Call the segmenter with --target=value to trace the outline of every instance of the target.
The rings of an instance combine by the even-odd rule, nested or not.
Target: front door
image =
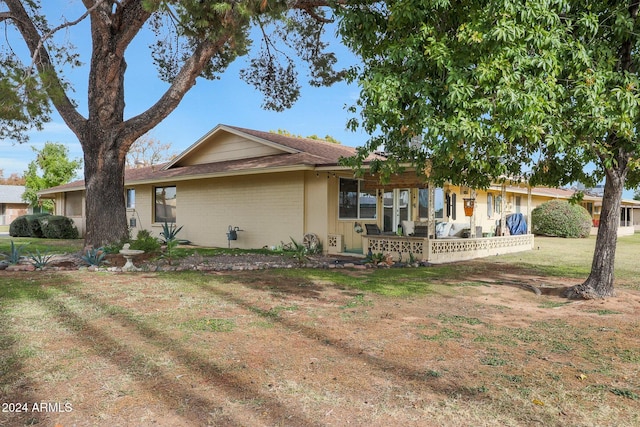
[[[410,198],[410,189],[396,189],[392,191],[384,193],[384,201],[383,230],[386,232],[397,232],[399,226],[402,226],[402,221],[410,220],[410,211],[411,207]]]

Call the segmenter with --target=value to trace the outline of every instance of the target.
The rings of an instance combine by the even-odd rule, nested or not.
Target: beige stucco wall
[[[54,200],[54,213],[57,215],[61,215],[66,216],[72,219],[79,233],[80,238],[84,236],[86,230],[85,201],[85,190],[72,191],[74,192],[56,194]],[[73,194],[80,198],[80,212],[72,215],[67,211],[65,202],[66,198],[66,194]]]
[[[327,236],[329,232],[328,223],[329,205],[328,181],[326,174],[322,174],[311,171],[304,172],[304,233],[315,233],[320,239],[324,249],[326,249]]]
[[[205,179],[162,184],[176,186],[177,199],[176,224],[183,227],[178,236],[181,239],[186,239],[197,245],[223,247],[228,246],[227,233],[229,226],[238,227],[243,231],[238,232],[238,240],[230,242],[233,248],[253,248],[270,247],[289,242],[291,237],[301,242],[305,231],[305,181],[304,172],[284,172],[279,173]],[[136,216],[137,228],[132,233],[134,238],[138,228],[150,229],[157,237],[162,230],[162,224],[152,222],[153,212],[153,185],[136,186],[136,203],[135,210],[128,210],[128,217]],[[311,217],[309,226],[315,228],[320,221],[319,214]],[[320,210],[321,203],[309,200],[311,207]],[[314,188],[315,193],[319,192],[320,188]]]

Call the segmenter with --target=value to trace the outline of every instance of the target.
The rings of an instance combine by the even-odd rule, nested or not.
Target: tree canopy
[[[25,182],[25,191],[22,196],[23,200],[33,206],[38,206],[40,202],[37,192],[41,190],[50,188],[70,182],[74,177],[83,164],[79,159],[70,159],[68,155],[69,151],[67,147],[60,143],[47,142],[41,150],[31,147],[36,154],[36,158],[30,162],[24,174]],[[49,200],[45,200],[41,202],[45,208],[52,211],[53,203]]]
[[[591,186],[605,178],[605,190],[598,242],[591,275],[580,292],[581,296],[605,296],[613,293],[613,262],[620,197],[624,186],[634,188],[640,180],[640,142],[638,138],[640,113],[640,82],[638,76],[639,3],[635,1],[532,0],[526,1],[500,0],[452,2],[444,0],[419,1],[395,0],[348,5],[339,9],[341,33],[346,43],[362,60],[362,65],[351,72],[351,79],[361,85],[360,99],[351,110],[361,115],[351,119],[351,127],[361,126],[374,137],[362,148],[356,166],[370,152],[384,148],[393,161],[375,166],[384,173],[404,162],[410,162],[420,170],[427,170],[431,180],[437,183],[446,181],[481,188],[506,177],[525,178],[533,185],[559,186],[578,181]],[[417,146],[407,142],[417,136],[423,142]],[[595,278],[595,270],[604,271]]]

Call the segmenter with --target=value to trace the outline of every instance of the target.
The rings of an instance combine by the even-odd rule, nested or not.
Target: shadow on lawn
[[[206,417],[214,408],[219,407],[220,403],[193,392],[186,385],[157,367],[152,366],[146,355],[137,352],[130,346],[111,337],[108,332],[94,327],[74,313],[62,303],[44,302],[63,324],[78,331],[78,337],[98,355],[108,358],[152,394],[166,403],[169,408],[180,408],[186,402],[200,410],[175,415],[182,416],[194,425],[203,425],[210,421]],[[285,418],[290,425],[318,426],[322,425],[300,414],[294,414],[271,396],[257,388],[256,384],[243,383],[231,373],[225,372],[213,362],[202,357],[165,333],[136,318],[134,313],[125,309],[114,312],[111,306],[105,304],[93,296],[73,289],[65,288],[65,292],[102,312],[107,316],[136,331],[151,345],[171,354],[196,375],[203,375],[216,387],[221,388],[230,399],[246,400],[248,396],[259,399],[270,409],[260,415],[270,417],[273,425],[279,424]],[[231,414],[226,413],[224,419],[217,417],[216,425],[237,426],[246,425],[246,421],[233,419]],[[178,393],[162,393],[162,385],[170,384],[170,389]],[[140,375],[144,370],[152,370],[152,375]]]
[[[193,391],[189,386],[161,367],[155,366],[149,356],[129,343],[118,340],[107,327],[96,327],[76,313],[72,307],[60,299],[52,298],[41,298],[40,303],[51,312],[54,318],[75,335],[93,353],[105,358],[133,378],[138,385],[166,404],[167,408],[176,408],[173,412],[195,426],[208,422],[213,408],[219,408],[222,402]],[[244,401],[248,399],[258,399],[261,403],[262,413],[254,415],[268,418],[267,424],[275,425],[285,420],[291,425],[320,426],[320,422],[310,419],[301,413],[292,413],[292,409],[261,388],[260,384],[249,383],[196,352],[187,348],[185,343],[175,339],[165,332],[140,319],[136,312],[119,306],[110,305],[76,286],[61,286],[56,289],[82,302],[85,309],[100,312],[108,322],[114,321],[140,336],[142,345],[152,346],[172,356],[195,375],[204,377],[230,400]],[[353,365],[360,365],[364,362],[385,377],[392,376],[395,381],[414,382],[428,382],[432,391],[444,395],[454,394],[471,399],[484,399],[478,393],[466,387],[461,387],[425,377],[425,373],[414,366],[362,353],[360,348],[353,347],[346,341],[339,341],[317,329],[276,316],[270,316],[251,303],[230,293],[219,289],[208,283],[195,281],[190,283],[203,291],[243,308],[253,315],[268,317],[269,321],[276,322],[288,332],[300,334],[323,347],[328,346],[343,356],[345,361],[355,361]],[[246,425],[247,420],[226,411],[216,415],[216,423],[227,425]],[[186,401],[193,410],[180,411]],[[325,285],[315,285],[319,291]],[[314,291],[308,297],[313,298]],[[171,393],[165,391],[170,387]]]
[[[390,360],[363,353],[361,348],[350,346],[347,340],[337,340],[319,330],[301,323],[297,323],[278,316],[272,316],[270,310],[264,310],[243,299],[204,283],[196,282],[196,286],[223,299],[260,316],[272,322],[276,322],[289,332],[301,334],[308,339],[318,343],[322,346],[328,346],[343,355],[345,360],[355,360],[354,366],[362,366],[362,362],[373,367],[384,377],[392,374],[394,385],[398,382],[428,382],[432,392],[447,396],[455,395],[468,399],[483,399],[476,390],[466,387],[457,387],[451,384],[446,384],[434,378],[426,376],[424,369],[417,369],[414,365],[403,364],[395,360]],[[367,381],[363,372],[354,372],[354,375],[362,375],[362,382]],[[260,290],[253,285],[245,285],[255,291]],[[328,285],[315,285],[319,290]],[[340,290],[345,290],[340,286],[335,287]]]

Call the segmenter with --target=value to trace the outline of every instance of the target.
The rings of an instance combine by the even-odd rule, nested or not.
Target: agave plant
[[[32,260],[32,264],[38,269],[42,269],[49,265],[54,255],[47,252],[41,253],[38,248],[35,254],[30,252],[29,256]]]
[[[165,221],[163,225],[163,231],[159,234],[163,238],[165,245],[172,241],[177,240],[177,234],[182,230],[183,226],[176,228],[176,223],[168,223]]]
[[[105,252],[104,248],[95,248],[87,249],[86,253],[80,258],[90,266],[98,266],[102,265],[105,261],[106,252]]]
[[[28,243],[17,246],[12,239],[10,243],[11,245],[10,254],[3,254],[9,264],[14,265],[19,263],[22,256],[22,252],[24,248]]]

